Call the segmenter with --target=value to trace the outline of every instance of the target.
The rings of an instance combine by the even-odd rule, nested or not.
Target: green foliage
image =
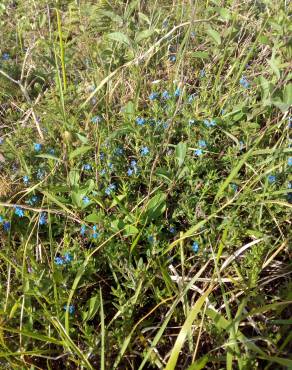
[[[41,0],[36,2],[3,0],[0,5],[0,224],[0,368],[148,369],[249,369],[290,368],[292,360],[289,354],[291,289],[289,258],[291,234],[291,120],[289,116],[292,100],[290,61],[291,53],[289,12],[286,2],[248,1],[235,4],[231,1],[184,2],[100,1]]]

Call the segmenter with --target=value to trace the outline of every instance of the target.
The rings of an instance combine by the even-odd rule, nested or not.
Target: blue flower
[[[202,149],[195,149],[194,151],[194,155],[199,156],[201,156],[203,153]]]
[[[239,84],[240,82],[240,85],[247,89],[248,88],[250,87],[250,83],[248,81],[245,76],[242,76],[240,79]]]
[[[202,148],[206,148],[207,145],[205,140],[199,140],[198,143],[199,147]]]
[[[37,153],[38,152],[42,149],[42,145],[39,143],[34,143],[34,149]]]
[[[45,175],[45,171],[39,168],[37,172],[37,177],[40,181],[41,180],[43,179]]]
[[[2,216],[0,214],[0,224],[2,224],[4,220]]]
[[[171,62],[175,62],[176,60],[176,55],[171,55],[170,54],[169,59]]]
[[[92,168],[90,164],[84,164],[83,167],[84,170],[91,170],[91,168]]]
[[[152,92],[149,96],[149,100],[153,101],[154,100],[158,98],[159,96],[160,95],[156,92]]]
[[[179,97],[181,94],[181,89],[178,87],[177,87],[174,93],[175,98],[176,97]]]
[[[206,119],[202,122],[204,122],[205,126],[209,128],[210,127],[217,125],[216,124],[215,120],[210,120],[210,121],[207,119]]]
[[[54,155],[55,154],[55,150],[52,148],[49,149],[49,154]]]
[[[137,164],[136,160],[131,160],[130,165],[133,169],[137,167]]]
[[[195,124],[195,120],[193,119],[191,119],[188,121],[189,125],[190,126],[194,124]]]
[[[292,157],[289,157],[288,160],[287,164],[289,165],[287,166],[292,166]]]
[[[55,264],[58,265],[63,265],[64,263],[64,261],[62,257],[55,257],[54,260]]]
[[[111,169],[113,169],[113,165],[110,161],[108,164],[108,167]]]
[[[19,217],[21,218],[24,217],[24,213],[23,209],[17,206],[14,206],[15,210],[15,214]]]
[[[162,125],[163,128],[166,129],[170,126],[169,125],[167,122],[164,122]]]
[[[73,259],[72,255],[70,253],[66,252],[64,255],[64,259],[66,263],[70,263]]]
[[[132,175],[134,171],[132,170],[134,169],[129,168],[127,171],[127,175],[130,176]]]
[[[238,186],[235,184],[234,183],[230,184],[230,185],[234,192],[237,192],[238,190]]]
[[[104,159],[105,155],[103,152],[100,152],[99,156],[101,161]]]
[[[6,53],[6,52],[2,54],[2,59],[6,61],[10,59],[10,57],[9,53]]]
[[[123,148],[119,147],[115,148],[115,154],[118,155],[122,155],[123,153]]]
[[[4,141],[4,139],[2,138],[0,138],[0,145],[2,145]]]
[[[206,73],[204,69],[200,70],[200,77],[202,77],[202,78],[206,76]]]
[[[38,197],[36,196],[32,196],[28,201],[27,199],[27,203],[32,206],[36,203],[37,203],[38,199]]]
[[[192,245],[192,249],[194,253],[197,253],[199,249],[199,245],[198,242],[194,241]]]
[[[149,148],[145,146],[146,147],[142,147],[140,153],[141,151],[141,155],[144,156],[148,155],[149,153]]]
[[[239,141],[239,150],[242,151],[243,150],[245,145],[243,141]]]
[[[141,117],[137,117],[139,118],[136,118],[136,123],[140,126],[144,125],[146,121],[145,120],[145,119]]]
[[[92,228],[93,231],[92,236],[95,240],[96,239],[99,237],[99,233],[97,231],[97,227],[95,224]]]
[[[85,235],[86,231],[86,226],[84,225],[82,225],[80,231],[80,233],[83,237]]]
[[[23,177],[23,183],[26,185],[28,185],[29,181],[29,177],[26,175],[24,176]]]
[[[171,97],[171,96],[166,89],[162,94],[162,98],[166,100],[170,99]]]
[[[192,31],[190,35],[191,35],[192,39],[193,38],[196,36],[196,32],[194,31]]]
[[[151,244],[153,244],[154,240],[154,238],[151,234],[149,237],[148,235],[148,242]]]
[[[108,195],[110,195],[112,192],[113,191],[116,189],[116,185],[115,184],[111,184],[105,189],[105,193]]]
[[[46,213],[42,212],[40,215],[39,220],[39,225],[45,225],[47,222],[47,218]]]
[[[268,178],[268,182],[271,184],[275,182],[276,180],[276,176],[274,175],[269,175]]]
[[[106,171],[107,170],[103,169],[100,171],[100,175],[103,176],[106,174]]]
[[[90,203],[90,199],[86,196],[84,196],[82,200],[83,200],[83,204],[86,205],[88,205]]]
[[[74,314],[75,310],[75,307],[73,305],[69,305],[68,310],[69,314],[72,314],[70,315]],[[64,311],[67,311],[67,305],[64,305]]]
[[[10,222],[9,221],[5,221],[3,224],[3,228],[5,232],[8,232],[11,226]]]
[[[194,93],[192,94],[188,97],[188,101],[189,103],[193,102],[196,97],[196,94]]]
[[[102,117],[98,115],[96,116],[95,116],[91,119],[92,123],[98,124],[99,123],[102,121]]]
[[[173,234],[177,231],[176,230],[175,227],[171,226],[169,229],[169,232]]]

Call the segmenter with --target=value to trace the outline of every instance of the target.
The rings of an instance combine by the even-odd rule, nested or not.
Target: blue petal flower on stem
[[[45,225],[47,222],[47,218],[46,213],[42,212],[40,215],[39,220],[39,225]]]
[[[91,170],[91,168],[92,168],[90,164],[84,164],[83,167],[84,170]]]
[[[145,146],[146,147],[142,147],[140,153],[141,151],[141,155],[144,156],[148,155],[149,153],[149,148]]]
[[[34,149],[37,153],[38,152],[42,149],[42,145],[39,143],[34,143]]]
[[[83,198],[83,204],[86,205],[90,203],[90,199],[86,196],[84,197]]]
[[[140,117],[139,117],[135,119],[137,120],[136,121],[137,125],[141,126],[145,124],[145,122],[146,122],[144,118]]]
[[[194,151],[194,155],[199,156],[201,156],[203,153],[202,149],[195,149]]]
[[[73,305],[69,305],[68,310],[69,314],[72,314],[70,315],[74,314],[75,310],[75,307]],[[64,311],[67,311],[67,305],[64,305]]]
[[[4,220],[2,216],[0,216],[0,224],[2,224]]]
[[[169,92],[165,90],[162,94],[162,98],[166,100],[170,99],[171,97],[172,96],[168,93]]]
[[[177,87],[174,93],[175,98],[176,97],[179,97],[181,94],[181,89],[178,87]]]
[[[205,140],[199,140],[198,143],[199,147],[202,148],[206,148],[207,145]]]
[[[234,183],[230,184],[230,185],[234,192],[237,192],[238,190],[238,186],[235,184]]]
[[[159,96],[160,95],[156,92],[152,92],[149,97],[149,100],[154,101],[152,100],[156,100]]]
[[[98,115],[96,116],[95,116],[91,119],[92,123],[98,124],[99,123],[102,121],[102,117]]]
[[[63,265],[64,263],[64,261],[62,257],[55,257],[54,261],[56,265]]]
[[[29,182],[29,178],[26,174],[24,177],[23,175],[23,183],[27,186]]]
[[[7,232],[8,232],[11,226],[11,223],[8,221],[4,221],[3,226],[4,231]]]
[[[169,232],[173,234],[176,232],[175,227],[171,226],[169,229]]]
[[[130,176],[132,175],[134,171],[132,170],[134,169],[129,168],[127,171],[127,175]]]
[[[80,233],[83,237],[85,235],[86,231],[86,226],[84,225],[82,225],[80,231]]]
[[[250,87],[250,83],[248,81],[245,76],[242,76],[240,79],[239,84],[240,82],[240,85],[247,89],[248,88]]]
[[[198,242],[194,241],[192,245],[192,249],[194,253],[197,253],[199,249],[199,245]]]
[[[287,162],[288,166],[292,166],[292,157],[289,157]]]
[[[70,263],[73,259],[72,255],[70,253],[66,252],[64,255],[64,259],[66,263]]]
[[[268,178],[268,182],[271,184],[275,182],[276,180],[276,176],[274,175],[269,175]]]
[[[111,184],[105,189],[105,193],[108,195],[109,195],[116,189],[116,185],[115,184]]]
[[[169,58],[170,61],[174,63],[176,60],[176,55],[170,55]]]
[[[21,207],[16,206],[14,207],[15,209],[15,215],[16,215],[21,218],[24,217],[24,213],[23,209],[19,208]]]

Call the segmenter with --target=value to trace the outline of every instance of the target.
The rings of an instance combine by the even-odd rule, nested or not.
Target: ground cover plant
[[[199,1],[79,0],[3,0],[0,4],[0,355],[0,369],[292,369],[291,346],[291,288],[289,254],[291,246],[291,167],[292,163],[290,106],[292,101],[291,66],[291,9],[288,1],[212,0]]]

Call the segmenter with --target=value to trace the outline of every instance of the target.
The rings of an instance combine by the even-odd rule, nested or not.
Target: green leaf
[[[163,168],[158,168],[155,173],[156,175],[157,176],[162,178],[163,179],[169,184],[172,182],[171,175],[168,171],[167,169]]]
[[[88,307],[89,307],[88,311],[84,313],[83,318],[83,322],[88,321],[93,319],[99,309],[100,305],[100,299],[99,295],[98,295],[91,297],[87,302]]]
[[[212,28],[210,26],[207,30],[207,34],[211,37],[216,44],[219,45],[221,44],[221,37],[219,33],[215,30]]]
[[[154,30],[152,29],[148,29],[144,30],[140,32],[136,33],[135,40],[138,43],[150,37],[154,32]]]
[[[40,154],[35,156],[35,157],[41,158],[54,160],[57,161],[61,161],[61,159],[51,154]]]
[[[79,171],[74,169],[69,172],[69,181],[71,186],[73,187],[78,185],[80,177]]]
[[[100,221],[100,216],[96,213],[92,213],[90,214],[87,216],[86,216],[84,220],[87,222],[94,223],[96,223]]]
[[[76,157],[80,156],[84,154],[93,148],[90,146],[81,146],[70,153],[69,158],[71,160]]]
[[[166,208],[166,194],[159,192],[152,198],[151,199],[148,204],[146,209],[145,216],[146,217],[150,220],[154,220],[158,218],[165,212]]]
[[[218,11],[220,15],[223,19],[227,21],[231,18],[231,14],[229,10],[225,8],[218,8]]]
[[[84,136],[79,134],[78,132],[76,135],[80,141],[84,144],[88,144],[88,138]]]
[[[108,33],[107,37],[112,40],[127,45],[127,46],[131,46],[131,41],[127,35],[123,33],[119,32],[114,32],[109,34]]]
[[[139,231],[135,226],[131,225],[126,225],[125,228],[124,235],[126,236],[130,236],[135,235],[139,233]]]
[[[208,59],[209,57],[209,56],[208,52],[198,51],[194,52],[191,55],[191,57],[204,59]]]
[[[187,144],[182,142],[180,142],[180,143],[176,145],[175,154],[176,159],[178,163],[178,166],[181,167],[185,159],[185,158],[187,151]]]

